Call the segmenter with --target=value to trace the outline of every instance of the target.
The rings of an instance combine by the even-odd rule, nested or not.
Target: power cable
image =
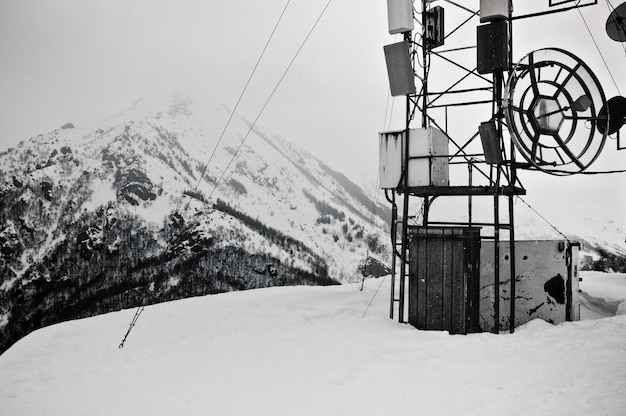
[[[615,9],[615,8],[609,0],[606,0],[607,8],[609,9],[609,13],[611,13],[616,10]],[[626,56],[626,41],[622,41],[624,42],[621,42],[622,47],[624,50]]]
[[[377,175],[375,189],[374,193],[374,197],[372,200],[372,208],[370,212],[370,221],[367,235],[371,234],[373,227],[374,220],[377,210],[379,191],[379,185],[380,175],[378,171]],[[365,259],[363,268],[362,273],[363,274],[362,279],[361,286],[360,290],[363,291],[364,284],[365,278],[365,269],[367,266],[367,262],[369,257],[370,251],[370,247],[368,242],[366,245],[367,247]]]
[[[592,32],[589,27],[582,13],[579,8],[577,10],[583,21],[586,28],[604,64],[615,87],[619,95],[621,96],[621,93],[619,87],[616,82],[610,69],[600,49],[598,44],[595,39]]]
[[[264,46],[262,51],[258,58],[252,71],[242,91],[239,96],[234,108],[231,112],[229,117],[210,156],[208,161],[204,167],[200,177],[194,189],[195,192],[198,188],[214,156],[218,147],[221,142],[230,123],[244,95],[264,55],[282,19],[291,0],[287,0],[285,5],[267,41]],[[131,322],[128,330],[118,348],[123,348],[124,344],[144,309],[144,305],[140,305],[137,310]],[[187,211],[191,201],[191,198],[186,205],[184,211]],[[211,193],[211,195],[219,183],[219,180]]]
[[[376,208],[378,203],[379,191],[380,176],[380,172],[377,172],[376,183],[374,198],[372,203],[372,207],[370,219],[369,230],[370,234],[373,226],[374,217],[376,213]],[[389,126],[388,123],[388,112],[389,102],[391,95],[388,91],[387,95],[385,113],[383,125],[383,131],[385,131],[390,127],[395,100],[392,96],[392,101],[391,110],[389,116]],[[370,252],[369,248],[369,244],[367,244],[367,248],[364,268],[367,264],[367,260],[369,256]],[[363,275],[360,290],[363,291],[365,278],[365,275]]]
[[[245,142],[263,113],[290,69],[306,43],[317,26],[319,22],[332,2],[332,0],[329,0],[308,33],[280,78],[269,96],[256,117],[234,153],[225,169],[223,171],[208,197],[209,201],[213,194],[221,182],[223,178]]]
[[[396,100],[395,101],[395,97],[392,97],[391,103],[391,107],[389,116],[388,120],[387,129],[391,128],[392,119]]]
[[[389,90],[386,95],[386,99],[385,116],[383,126],[383,131],[387,131],[391,127],[391,123],[392,121],[395,102],[395,97],[391,96],[391,92]],[[389,102],[391,98],[391,108],[389,112],[388,114],[389,106]],[[397,39],[397,35],[398,34],[394,35],[394,43]]]
[[[240,94],[234,107],[230,114],[228,119],[220,135],[218,140],[213,149],[208,161],[204,167],[200,177],[194,189],[195,192],[198,188],[220,144],[224,136],[226,131],[230,124],[234,115],[238,108],[259,65],[281,21],[289,5],[291,0],[287,0],[287,1],[276,23],[257,60],[251,73],[250,74],[244,87]],[[190,202],[189,200],[184,210],[186,211]]]
[[[570,241],[566,235],[564,234],[559,230],[549,221],[522,198],[519,196],[517,196],[517,199],[521,200],[525,205],[541,218],[545,222],[559,234],[569,243]]]
[[[626,170],[611,170],[607,171],[584,171],[576,172],[577,175],[596,175],[613,174],[626,173]],[[555,173],[567,174],[571,174],[573,173],[568,171],[562,170],[550,170],[550,172]],[[541,170],[535,168],[535,169],[532,168],[527,170],[532,171],[539,171]]]
[[[588,175],[598,175],[609,174],[626,173],[626,170],[613,170],[609,171],[592,171],[588,172],[582,171],[584,172],[578,172],[579,174]]]
[[[386,279],[386,275],[381,281],[377,289],[371,299],[362,316],[362,320],[363,319],[371,306],[379,291],[382,286],[382,285]]]
[[[144,305],[140,306],[139,306],[136,312],[123,339],[119,345],[119,349],[123,348],[126,341],[130,333],[134,327],[136,323],[144,309]]]
[[[387,126],[388,112],[389,108],[390,94],[385,94],[387,95],[386,100],[385,113],[383,127],[383,131],[385,131],[387,130]],[[392,108],[393,110],[393,107]]]

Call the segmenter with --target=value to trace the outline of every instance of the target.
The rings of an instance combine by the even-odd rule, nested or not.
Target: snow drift
[[[30,334],[0,356],[0,409],[6,415],[204,415],[208,414],[231,415],[400,415],[417,414],[440,415],[623,415],[626,410],[626,314],[553,326],[537,319],[517,329],[514,334],[451,336],[443,332],[422,332],[388,318],[388,279],[371,279],[360,292],[359,285],[320,287],[281,287],[193,298],[147,307],[122,350],[117,348],[135,311],[127,310],[51,326]],[[626,276],[583,273],[582,289],[589,295],[610,302],[626,300]]]

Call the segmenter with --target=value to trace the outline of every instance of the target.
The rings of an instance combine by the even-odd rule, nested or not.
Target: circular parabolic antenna
[[[626,98],[621,96],[617,96],[607,100],[607,106],[600,109],[599,115],[600,119],[605,118],[609,115],[608,123],[598,122],[598,130],[603,133],[606,131],[607,136],[617,133],[620,128],[626,123]]]
[[[613,40],[619,42],[626,42],[626,3],[624,3],[619,6],[613,10],[613,11],[609,16],[606,23],[606,31],[609,37]]]
[[[608,115],[601,117],[597,114],[606,104],[605,95],[596,77],[585,63],[569,52],[559,49],[547,48],[531,52],[519,61],[514,68],[505,87],[503,101],[504,112],[512,139],[520,154],[533,166],[548,173],[556,175],[568,175],[580,172],[589,167],[598,157],[606,141],[606,129],[598,130],[598,123],[608,123]]]

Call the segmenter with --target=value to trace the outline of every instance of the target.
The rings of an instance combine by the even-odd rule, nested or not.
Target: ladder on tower
[[[404,323],[408,323],[404,318],[404,310],[402,310],[406,304],[403,299],[404,295],[402,292],[396,293],[396,271],[397,259],[400,263],[400,267],[407,267],[408,263],[408,246],[403,247],[402,238],[402,232],[398,233],[398,228],[402,226],[403,220],[398,220],[397,215],[392,218],[392,251],[391,280],[390,303],[390,318],[394,319],[394,312],[397,304],[398,310],[399,322]],[[408,273],[402,273],[402,269],[398,276],[405,279],[408,277]],[[402,250],[407,251],[404,256],[406,260],[404,265],[402,265]],[[405,286],[401,282],[399,286]],[[408,217],[412,219],[416,217]]]

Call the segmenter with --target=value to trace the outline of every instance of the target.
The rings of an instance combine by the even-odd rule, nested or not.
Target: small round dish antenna
[[[605,122],[598,122],[598,129],[602,134],[613,135],[619,131],[626,121],[626,98],[621,96],[616,96],[608,100],[607,105],[601,108],[599,115],[600,118],[607,118],[608,113],[608,124]]]
[[[609,16],[606,23],[606,31],[609,37],[613,40],[619,42],[626,42],[626,3],[624,3],[619,6],[613,10],[613,11]]]
[[[517,63],[508,80],[504,91],[503,106],[508,128],[513,142],[520,153],[532,166],[548,173],[556,175],[570,175],[583,171],[597,159],[606,141],[607,131],[599,129],[600,124],[607,125],[608,115],[600,119],[599,110],[607,105],[604,93],[598,80],[587,65],[581,60],[571,53],[560,49],[547,48],[531,52]]]

